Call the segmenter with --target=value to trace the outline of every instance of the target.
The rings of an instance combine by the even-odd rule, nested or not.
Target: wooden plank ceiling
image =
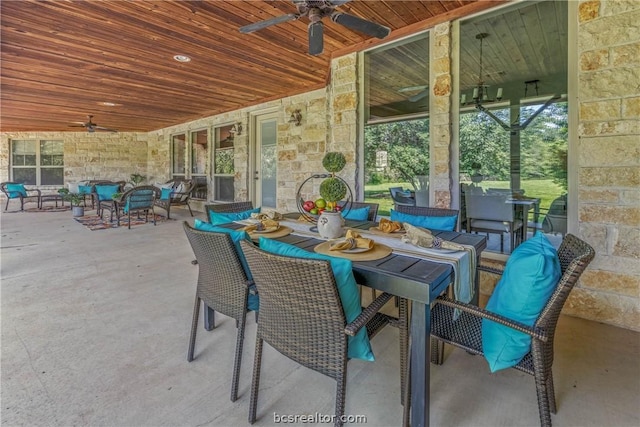
[[[45,1],[23,0],[1,2],[1,94],[0,131],[84,131],[84,128],[69,128],[71,122],[84,121],[90,113],[98,125],[123,131],[149,131],[326,86],[331,56],[362,49],[377,41],[324,18],[324,53],[314,57],[307,53],[307,18],[272,26],[251,34],[240,34],[238,27],[296,11],[293,1]],[[494,6],[500,2],[450,1],[354,1],[339,6],[338,10],[380,23],[393,29],[389,40],[439,21],[450,20]],[[187,63],[176,62],[173,58],[176,54],[187,55],[193,59]]]

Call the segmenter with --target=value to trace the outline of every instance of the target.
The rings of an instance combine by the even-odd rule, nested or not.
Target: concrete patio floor
[[[211,332],[203,331],[201,316],[194,362],[188,363],[186,358],[197,270],[190,262],[194,257],[182,229],[182,220],[192,220],[187,211],[175,209],[175,219],[151,225],[91,231],[73,220],[70,212],[10,212],[1,214],[1,425],[6,426],[246,426],[256,327],[252,314],[248,318],[238,401],[229,401],[236,328],[231,320],[218,315],[218,327]],[[554,368],[558,413],[551,418],[555,426],[640,426],[640,333],[563,315],[558,325]],[[431,424],[435,426],[533,426],[540,425],[533,377],[511,370],[490,374],[484,359],[448,348],[444,365],[431,367]],[[366,426],[401,426],[397,331],[388,327],[372,341],[377,362],[349,361],[346,414],[366,416]],[[257,426],[275,425],[274,414],[333,414],[335,381],[302,368],[265,345]]]

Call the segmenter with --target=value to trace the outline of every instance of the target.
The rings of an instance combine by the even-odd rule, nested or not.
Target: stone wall
[[[578,5],[578,87],[579,107],[578,151],[571,156],[579,165],[579,234],[595,248],[597,254],[589,269],[583,275],[579,284],[571,294],[565,309],[568,314],[618,325],[640,331],[640,85],[640,1],[584,1]]]
[[[148,133],[133,133],[121,132],[117,133],[59,132],[13,132],[0,134],[0,180],[5,181],[9,179],[10,140],[64,140],[64,183],[90,179],[122,180],[128,181],[132,173],[147,175],[147,163],[148,159],[147,144]],[[52,192],[61,186],[41,186],[40,189],[45,193]]]

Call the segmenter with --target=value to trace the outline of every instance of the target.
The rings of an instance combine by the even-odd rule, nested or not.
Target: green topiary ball
[[[324,168],[328,171],[332,173],[336,173],[340,171],[345,167],[346,163],[346,159],[343,153],[337,152],[327,152],[324,157],[322,163]]]
[[[334,177],[330,177],[325,179],[320,186],[320,195],[328,202],[336,202],[343,199],[346,196],[347,190],[346,186],[343,181],[339,179]]]

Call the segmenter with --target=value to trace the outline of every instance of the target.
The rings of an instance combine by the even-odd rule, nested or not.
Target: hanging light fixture
[[[497,91],[495,100],[490,98],[488,88],[483,79],[483,40],[490,35],[487,33],[480,33],[476,35],[476,39],[480,40],[479,62],[480,66],[479,70],[477,86],[473,88],[472,97],[473,102],[479,110],[482,103],[500,101],[503,95],[503,88],[499,87]],[[462,105],[467,104],[466,94],[462,93],[460,101]]]

